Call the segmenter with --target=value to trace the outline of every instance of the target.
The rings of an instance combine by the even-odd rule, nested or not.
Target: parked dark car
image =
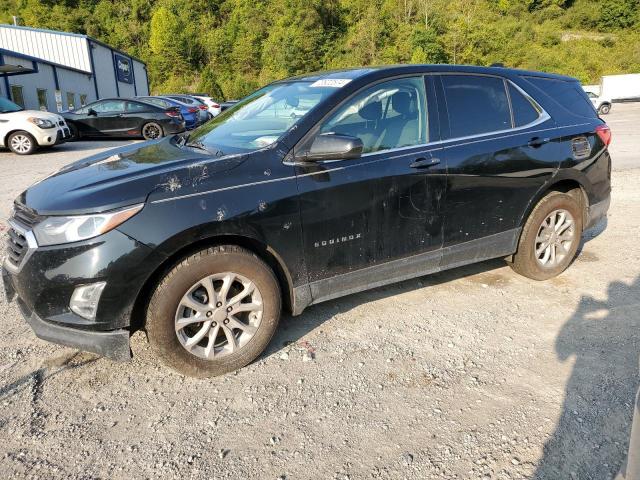
[[[144,328],[155,353],[167,364],[186,375],[205,376],[231,371],[251,362],[265,349],[276,329],[283,308],[298,316],[309,305],[398,281],[492,258],[505,258],[515,271],[536,281],[552,278],[564,271],[574,258],[583,232],[605,216],[610,202],[610,130],[595,112],[576,79],[562,76],[500,68],[415,65],[334,71],[275,82],[249,96],[196,131],[145,145],[131,145],[73,163],[25,191],[16,199],[3,275],[8,298],[14,297],[38,337],[120,359],[130,358],[130,332]]]
[[[200,115],[200,109],[197,107],[188,105],[177,100],[166,97],[158,96],[150,96],[146,97],[135,97],[145,102],[164,108],[178,108],[185,121],[185,125],[187,129],[194,129],[204,122]]]
[[[66,120],[74,139],[86,137],[142,137],[147,140],[155,139],[185,131],[185,123],[178,109],[172,106],[166,107],[159,106],[136,100],[117,98],[100,100],[74,111],[68,111],[61,114]]]
[[[240,101],[238,100],[227,100],[227,101],[220,103],[220,108],[221,112],[223,112],[228,109],[232,107]]]

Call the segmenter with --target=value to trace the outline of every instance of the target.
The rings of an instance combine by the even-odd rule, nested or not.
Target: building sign
[[[116,65],[117,77],[118,81],[130,84],[133,84],[133,67],[130,59],[118,54],[114,54]]]
[[[62,92],[59,90],[55,90],[55,96],[56,108],[58,112],[62,112],[63,111],[62,98]]]

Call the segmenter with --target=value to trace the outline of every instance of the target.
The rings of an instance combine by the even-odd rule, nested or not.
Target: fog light
[[[72,295],[70,303],[70,307],[73,312],[86,319],[91,320],[95,320],[99,299],[106,285],[106,282],[99,282],[91,284],[76,287]]]

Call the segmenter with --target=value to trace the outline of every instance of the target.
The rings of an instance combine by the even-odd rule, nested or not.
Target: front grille
[[[33,251],[37,246],[32,232],[32,228],[43,219],[32,210],[15,201],[13,215],[9,222],[9,229],[7,233],[6,250],[6,256],[7,266],[19,271]]]
[[[26,237],[15,229],[11,227],[8,231],[7,246],[7,257],[13,266],[18,267],[20,266],[28,250],[28,243]]]
[[[18,203],[14,203],[14,212],[13,217],[19,224],[23,225],[28,228],[32,227],[39,222],[41,218],[34,212],[26,207]]]

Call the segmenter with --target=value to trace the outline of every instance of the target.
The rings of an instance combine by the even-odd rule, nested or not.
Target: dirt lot
[[[206,381],[184,378],[156,365],[142,334],[133,337],[134,361],[123,365],[37,340],[14,306],[0,300],[0,439],[0,469],[3,478],[96,478],[423,479],[428,478],[469,479],[607,479],[615,475],[624,459],[634,392],[637,388],[640,347],[640,158],[640,105],[616,105],[607,119],[614,130],[614,192],[608,223],[585,233],[583,246],[575,263],[560,278],[539,283],[520,277],[498,260],[409,281],[311,307],[299,318],[285,318],[267,353],[258,361],[237,373]],[[0,152],[0,214],[6,219],[11,199],[36,179],[85,154],[85,148],[104,148],[114,145],[77,143],[26,159]]]

